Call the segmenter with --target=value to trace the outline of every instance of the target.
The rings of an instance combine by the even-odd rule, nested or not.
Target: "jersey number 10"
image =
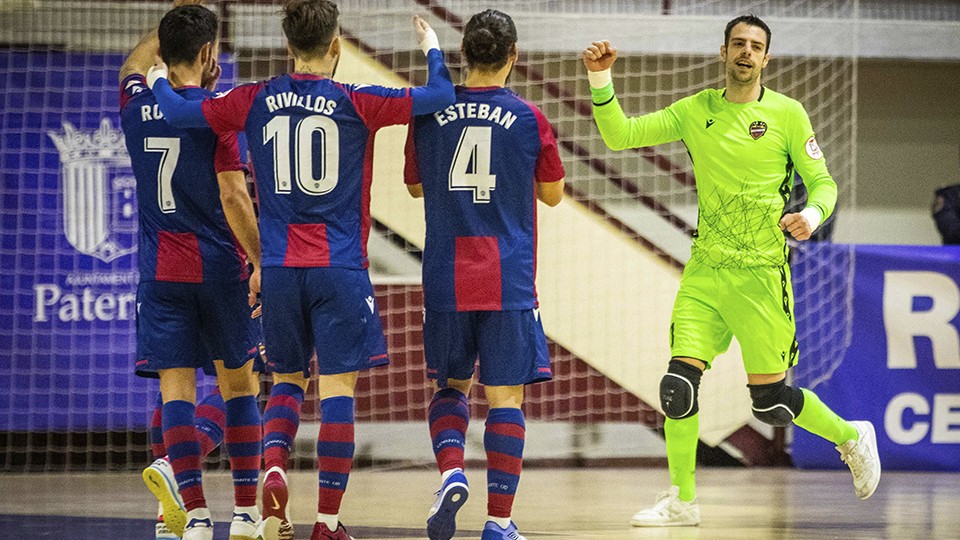
[[[492,126],[468,126],[463,129],[451,163],[448,178],[449,190],[454,191],[464,190],[473,192],[473,203],[489,203],[491,199],[491,192],[496,188],[496,176],[490,173],[492,138]]]
[[[338,183],[339,161],[339,131],[336,122],[327,116],[313,115],[301,119],[297,124],[293,136],[294,142],[293,151],[295,158],[291,164],[291,116],[276,116],[265,125],[263,131],[263,145],[273,141],[273,156],[275,187],[275,192],[279,194],[291,194],[291,179],[295,176],[299,190],[308,195],[317,196],[324,195],[332,191]],[[317,168],[319,175],[315,176],[314,158],[320,158]],[[314,148],[315,139],[319,142],[320,148],[315,153]],[[296,169],[295,175],[290,173],[293,165]]]

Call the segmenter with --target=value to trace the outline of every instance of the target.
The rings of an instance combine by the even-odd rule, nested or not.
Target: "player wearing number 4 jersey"
[[[425,198],[426,234],[423,263],[424,313],[424,346],[429,378],[436,379],[436,391],[429,408],[430,433],[443,483],[426,521],[430,540],[449,540],[456,530],[455,515],[468,497],[463,454],[469,414],[467,402],[475,363],[479,357],[480,375],[490,407],[483,441],[487,454],[488,519],[482,534],[483,540],[522,539],[510,517],[520,475],[525,434],[524,418],[521,408],[525,384],[551,379],[547,346],[539,315],[535,288],[536,260],[536,207],[538,198],[553,207],[562,199],[564,172],[550,125],[537,107],[525,101],[503,86],[517,58],[517,33],[511,17],[493,9],[474,15],[465,27],[462,50],[467,63],[466,82],[456,90],[456,103],[438,113],[416,117],[408,142],[405,179],[412,196]]]
[[[702,373],[736,336],[741,345],[754,417],[776,427],[793,423],[833,442],[852,471],[857,495],[864,500],[874,493],[881,474],[874,427],[868,422],[848,422],[831,411],[812,391],[786,385],[785,372],[797,362],[798,351],[793,314],[793,298],[784,232],[804,241],[832,211],[836,200],[836,185],[828,172],[803,105],[760,85],[760,75],[769,60],[770,28],[760,19],[749,14],[728,22],[720,52],[726,75],[726,89],[707,89],[654,113],[627,119],[617,102],[609,73],[617,52],[607,41],[596,41],[582,53],[588,70],[596,123],[606,144],[613,149],[641,147],[682,140],[690,153],[696,177],[699,209],[698,230],[674,306],[670,330],[671,362],[659,386],[672,488],[660,496],[655,506],[635,514],[630,522],[636,526],[698,525],[701,516],[695,497],[694,471],[699,428],[697,394]],[[785,214],[795,168],[803,178],[810,192],[807,207],[798,213]]]
[[[213,530],[202,487],[200,466],[201,448],[195,427],[196,368],[214,365],[226,412],[224,437],[230,456],[236,505],[230,538],[237,540],[253,539],[259,520],[256,499],[260,457],[260,415],[256,400],[257,388],[248,351],[257,345],[250,331],[246,261],[239,242],[254,265],[252,280],[259,279],[259,236],[239,156],[236,133],[218,135],[207,129],[179,129],[166,124],[143,77],[157,52],[171,64],[171,78],[177,82],[177,96],[197,103],[210,96],[220,70],[216,60],[218,19],[211,11],[196,5],[178,6],[163,17],[157,32],[151,32],[136,47],[121,69],[121,120],[137,184],[139,226],[139,282],[137,304],[137,373],[161,378],[163,439],[170,461],[158,460],[143,475],[163,506],[166,526],[186,540],[212,539]]]
[[[275,383],[265,413],[264,537],[273,540],[286,519],[287,493],[285,481],[286,458],[295,433],[312,350],[317,350],[319,370],[318,388],[322,421],[317,446],[319,473],[318,513],[312,538],[349,538],[337,516],[352,464],[354,448],[354,390],[359,370],[387,363],[386,343],[367,270],[366,243],[370,226],[369,204],[374,133],[383,126],[407,123],[411,115],[438,111],[453,102],[453,90],[434,31],[418,16],[413,23],[429,65],[429,82],[425,87],[394,89],[375,86],[342,84],[332,79],[341,51],[337,6],[325,0],[291,0],[285,4],[282,24],[294,62],[294,72],[266,81],[239,87],[218,98],[199,103],[185,100],[171,90],[160,69],[150,77],[162,111],[171,123],[182,127],[212,127],[217,134],[246,131],[255,168],[260,206],[260,226],[263,249],[263,315],[265,344]]]

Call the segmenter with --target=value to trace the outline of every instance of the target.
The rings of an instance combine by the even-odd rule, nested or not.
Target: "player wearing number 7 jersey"
[[[146,87],[144,76],[159,48],[162,57],[171,64],[171,76],[178,84],[177,95],[197,103],[210,96],[220,70],[217,61],[217,17],[205,7],[183,4],[162,17],[158,30],[143,38],[121,68],[121,121],[137,184],[140,282],[137,295],[137,374],[160,377],[163,442],[169,454],[170,464],[160,460],[145,471],[145,481],[163,505],[165,525],[187,540],[211,540],[213,529],[201,482],[201,449],[195,429],[196,369],[214,364],[226,412],[225,438],[234,479],[235,509],[230,538],[252,540],[260,517],[256,505],[260,457],[261,424],[249,350],[257,345],[250,331],[246,261],[239,242],[254,265],[254,276],[259,276],[259,236],[234,133],[215,134],[211,129],[178,129],[164,122],[152,93]],[[171,468],[177,482],[160,481],[161,471]],[[175,496],[180,491],[183,509]]]
[[[468,496],[463,453],[469,414],[467,402],[477,357],[489,407],[484,440],[487,457],[488,520],[482,534],[483,540],[522,539],[510,517],[521,469],[525,431],[522,404],[525,384],[548,380],[552,377],[535,287],[537,222],[536,215],[537,198],[554,207],[562,198],[564,172],[550,124],[537,107],[503,87],[517,58],[517,33],[511,17],[493,9],[474,15],[465,27],[462,49],[468,67],[464,85],[456,87],[456,103],[438,113],[416,117],[408,139],[405,181],[412,196],[425,198],[426,238],[423,261],[424,312],[424,344],[428,376],[436,381],[436,391],[429,407],[430,432],[443,484],[429,513],[427,530],[430,540],[449,540],[455,532],[455,515]]]
[[[359,370],[387,363],[386,345],[367,269],[366,243],[370,226],[369,204],[374,133],[383,126],[407,123],[412,114],[432,113],[453,103],[453,89],[434,31],[418,16],[413,23],[429,65],[429,82],[425,87],[393,89],[376,86],[343,84],[332,80],[341,52],[337,6],[325,0],[291,0],[285,4],[282,24],[294,62],[294,72],[267,81],[241,86],[218,98],[199,103],[181,99],[155,71],[153,88],[163,113],[172,124],[183,127],[212,127],[216,133],[246,131],[257,179],[264,267],[262,289],[264,336],[274,383],[265,415],[264,538],[276,538],[286,517],[287,493],[285,482],[286,456],[295,434],[311,353],[316,348],[319,368],[318,389],[323,420],[318,439],[319,492],[318,515],[312,538],[349,538],[338,516],[354,453],[354,390]]]

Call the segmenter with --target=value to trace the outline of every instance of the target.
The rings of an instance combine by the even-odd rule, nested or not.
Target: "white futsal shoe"
[[[163,518],[164,527],[178,537],[183,535],[186,524],[186,512],[181,498],[178,491],[177,484],[172,467],[166,458],[160,458],[155,461],[142,472],[142,477],[147,487],[159,501]],[[157,538],[164,538],[159,535],[159,523]]]
[[[854,485],[857,496],[861,499],[867,499],[874,493],[880,480],[881,472],[881,465],[879,457],[875,430],[873,424],[868,421],[852,421],[850,422],[858,431],[858,440],[850,440],[835,448],[841,453],[841,460],[847,464],[853,476]]]
[[[696,526],[700,524],[700,510],[696,500],[689,502],[682,501],[679,497],[679,487],[672,485],[669,490],[663,492],[658,495],[656,503],[653,507],[639,511],[630,520],[631,525],[637,527]]]

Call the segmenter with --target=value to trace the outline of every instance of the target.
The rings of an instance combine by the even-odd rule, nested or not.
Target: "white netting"
[[[0,386],[0,469],[118,466],[137,467],[146,461],[147,442],[143,432],[155,388],[129,376],[133,344],[133,318],[120,316],[121,296],[136,290],[128,275],[136,270],[132,255],[107,262],[84,253],[68,238],[64,218],[65,166],[49,132],[64,137],[67,122],[91,139],[107,118],[107,131],[117,131],[116,71],[126,51],[161,17],[168,4],[155,2],[24,1],[0,5],[0,119],[2,131],[2,220],[0,314],[0,366],[6,382]],[[614,79],[624,109],[632,114],[654,110],[703,88],[723,83],[717,57],[725,21],[747,11],[766,19],[772,28],[772,60],[765,74],[766,85],[801,101],[809,112],[831,170],[841,187],[837,228],[856,203],[857,57],[883,54],[861,49],[859,28],[865,19],[895,29],[897,20],[958,20],[958,2],[661,0],[590,2],[567,0],[525,0],[498,6],[513,15],[519,29],[521,58],[509,84],[520,94],[541,106],[557,130],[572,195],[599,218],[610,221],[674,268],[686,260],[697,213],[690,163],[682,144],[668,145],[651,150],[612,152],[605,148],[590,117],[589,98],[579,52],[592,39],[609,38],[621,48]],[[553,346],[556,381],[532,390],[527,414],[557,427],[552,441],[575,457],[590,456],[599,431],[618,422],[657,424],[656,415],[640,401],[566,350]],[[471,14],[490,6],[475,0],[340,1],[344,36],[374,62],[415,85],[425,80],[425,64],[414,42],[408,19],[414,13],[424,14],[437,30],[458,81],[460,30]],[[413,422],[422,427],[407,431],[426,450],[424,412],[429,393],[424,382],[419,336],[420,296],[418,285],[380,284],[377,288],[391,346],[392,366],[364,378],[358,396],[358,420],[376,426]],[[852,259],[818,260],[815,270],[796,276],[798,312],[827,311],[815,324],[801,324],[802,376],[814,381],[829,374],[849,341],[849,279]],[[214,3],[224,20],[223,41],[237,81],[264,79],[289,69],[275,1]],[[380,224],[371,242],[372,266],[378,275],[417,276],[414,238],[400,238]],[[85,172],[106,186],[109,235],[131,239],[130,214],[123,210],[129,187],[121,160],[114,160],[105,172]],[[616,311],[603,323],[626,334]],[[306,421],[316,421],[316,404],[306,404]],[[576,321],[577,311],[555,314]]]

